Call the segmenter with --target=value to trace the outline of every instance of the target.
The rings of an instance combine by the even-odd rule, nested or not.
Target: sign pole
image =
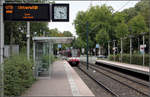
[[[0,77],[2,77],[0,79],[1,83],[0,81],[1,86],[0,91],[0,96],[3,97],[4,97],[4,74],[3,61],[3,55],[4,41],[4,27],[3,14],[3,2],[5,1],[1,0],[0,1],[0,73],[1,71],[0,75],[1,73]]]
[[[114,44],[113,43],[114,47],[113,55],[114,57],[114,62],[115,60],[115,55],[116,49],[115,44],[116,40],[113,40]]]
[[[144,60],[145,54],[145,48],[144,46],[143,58],[143,67],[145,63],[145,58]],[[143,47],[145,43],[145,36],[143,34]]]
[[[121,61],[122,63],[122,59],[123,51],[123,39],[121,37]]]
[[[27,59],[30,60],[30,22],[27,22]]]

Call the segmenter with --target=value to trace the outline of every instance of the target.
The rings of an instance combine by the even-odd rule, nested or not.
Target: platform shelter
[[[58,44],[63,43],[61,44],[71,43],[74,38],[75,37],[33,37],[33,55],[34,65],[33,70],[34,68],[34,74],[36,78],[41,77],[45,77],[50,76],[50,75],[52,71],[52,61],[54,56],[53,51],[53,46],[54,44]]]

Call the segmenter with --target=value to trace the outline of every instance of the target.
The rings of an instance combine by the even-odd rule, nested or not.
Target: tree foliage
[[[130,34],[135,35],[137,35],[144,32],[148,32],[150,12],[150,8],[149,3],[147,0],[142,0],[135,5],[135,7],[129,8],[124,10],[120,12],[114,12],[114,9],[110,6],[103,5],[101,6],[92,6],[92,5],[85,11],[80,11],[78,12],[73,24],[74,24],[78,37],[75,42],[75,46],[80,47],[78,48],[85,47],[86,45],[87,38],[86,36],[87,31],[89,35],[88,42],[89,40],[89,47],[91,48],[95,48],[95,45],[98,43],[106,48],[108,40],[112,41],[113,40],[119,39],[124,37],[128,37]],[[26,39],[27,26],[26,22],[5,22],[5,44],[18,44],[21,46],[25,46],[27,37]],[[49,29],[48,26],[48,22],[31,22],[31,38],[34,36],[40,36],[60,37],[67,37],[74,36],[68,31],[61,32],[57,29]],[[41,2],[41,0],[31,0],[28,2]],[[46,0],[42,0],[42,3],[47,2],[49,2]],[[17,0],[14,2],[22,2],[22,0]],[[12,0],[10,0],[5,1],[8,2]],[[35,31],[37,34],[35,35]],[[23,1],[26,2],[26,0]]]
[[[148,30],[146,26],[146,23],[143,16],[140,14],[138,15],[133,18],[128,22],[128,26],[131,27],[131,32],[129,32],[133,35],[136,35],[147,31]]]
[[[110,6],[103,5],[101,6],[90,6],[88,10],[84,11],[79,11],[74,22],[75,27],[77,34],[78,35],[80,39],[78,40],[77,38],[77,41],[84,41],[82,42],[86,43],[86,36],[87,30],[89,33],[89,40],[88,38],[90,48],[95,48],[95,45],[98,43],[102,46],[106,47],[108,42],[108,41],[112,41],[117,39],[120,40],[120,38],[128,37],[128,36],[132,34],[137,36],[144,32],[148,32],[148,25],[150,9],[149,2],[148,4],[147,0],[143,0],[139,2],[134,7],[127,9],[124,10],[120,12],[113,12],[113,8]],[[124,43],[124,45],[127,44],[129,43]],[[79,46],[78,44],[77,46]]]
[[[77,34],[77,36],[78,34],[85,43],[86,41],[86,34],[88,30],[89,38],[89,47],[94,47],[96,43],[96,42],[100,42],[102,40],[98,40],[99,36],[103,37],[103,34],[105,37],[105,34],[102,33],[106,33],[101,31],[105,31],[104,30],[109,33],[106,34],[113,34],[111,33],[112,13],[112,7],[108,7],[105,5],[102,6],[92,6],[86,11],[85,12],[81,11],[78,13],[76,19],[74,21],[75,26]],[[107,38],[106,41],[108,38],[107,36]],[[96,37],[98,38],[95,38]]]
[[[65,37],[72,37],[73,36],[71,32],[69,31],[64,31],[63,34]]]

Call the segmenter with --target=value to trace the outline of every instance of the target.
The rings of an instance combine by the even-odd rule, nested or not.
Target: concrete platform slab
[[[63,60],[58,61],[54,62],[52,72],[52,76],[50,77],[42,77],[38,79],[38,81],[33,84],[31,88],[26,91],[23,95],[24,96],[90,96],[94,97],[93,93],[90,90],[87,86],[82,80],[72,67],[65,61]]]
[[[149,71],[149,67],[143,66],[132,64],[123,63],[111,61],[105,60],[99,60],[101,59],[95,61],[98,63],[100,63],[113,66],[115,67],[119,67],[125,69],[137,72],[143,74],[149,75],[150,69]]]

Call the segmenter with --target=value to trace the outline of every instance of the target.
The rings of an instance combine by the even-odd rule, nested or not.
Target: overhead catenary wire
[[[115,12],[118,12],[124,8],[124,7],[128,5],[130,1],[127,2],[120,8]]]

